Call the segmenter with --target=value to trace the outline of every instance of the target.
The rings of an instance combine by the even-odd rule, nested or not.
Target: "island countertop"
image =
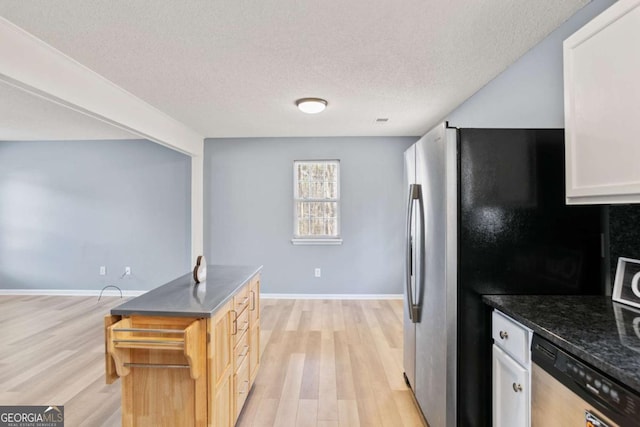
[[[212,317],[218,309],[224,305],[233,295],[255,275],[261,271],[262,266],[245,266],[207,265],[207,281],[196,285],[191,272],[124,303],[112,309],[110,314],[127,316],[134,315],[180,317],[188,317],[201,318]]]
[[[611,297],[599,296],[567,296],[499,295],[484,295],[483,299],[485,303],[499,310],[533,330],[533,332],[552,342],[568,353],[588,363],[639,393],[640,390],[640,310],[612,301]]]

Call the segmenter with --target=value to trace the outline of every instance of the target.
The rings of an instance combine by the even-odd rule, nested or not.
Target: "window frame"
[[[306,160],[294,160],[293,163],[293,225],[293,237],[291,240],[294,245],[338,245],[342,244],[341,231],[341,184],[340,159],[308,159]],[[298,164],[311,163],[334,164],[337,166],[336,171],[336,198],[319,198],[307,199],[299,197],[298,188]],[[298,202],[332,202],[336,203],[336,236],[311,235],[297,235],[299,222],[298,213]]]

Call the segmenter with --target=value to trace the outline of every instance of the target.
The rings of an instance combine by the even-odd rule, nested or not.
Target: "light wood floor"
[[[65,405],[65,426],[120,426],[120,384],[106,385],[104,378],[104,349],[103,318],[110,308],[122,302],[119,298],[104,298],[97,304],[97,297],[9,296],[0,296],[0,392],[0,405]]]
[[[261,331],[262,362],[258,376],[238,422],[237,426],[391,426],[423,426],[402,375],[402,300],[355,301],[351,300],[262,300]],[[109,309],[123,301],[118,298],[103,298],[100,303],[93,297],[0,296],[0,405],[64,405],[67,426],[120,426],[120,382],[110,385],[104,384],[104,374],[102,322]]]

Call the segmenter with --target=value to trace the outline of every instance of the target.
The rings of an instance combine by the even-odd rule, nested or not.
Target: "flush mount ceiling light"
[[[299,99],[295,102],[299,110],[308,114],[314,114],[322,112],[326,108],[327,104],[328,104],[326,100],[318,98],[303,98]]]

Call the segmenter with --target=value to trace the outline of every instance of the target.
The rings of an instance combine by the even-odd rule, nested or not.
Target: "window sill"
[[[291,241],[293,245],[341,245],[343,241],[341,238],[324,238],[320,239],[308,238],[292,238]]]

